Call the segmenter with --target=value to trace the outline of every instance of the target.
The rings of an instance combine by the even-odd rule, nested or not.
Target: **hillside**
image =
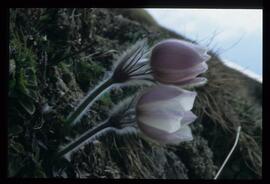
[[[137,134],[118,135],[113,132],[105,134],[72,155],[71,163],[64,159],[54,163],[46,162],[57,148],[61,145],[66,143],[89,128],[106,119],[112,107],[124,98],[133,94],[139,89],[135,86],[114,89],[95,102],[90,111],[82,118],[82,122],[71,129],[62,122],[84,95],[103,79],[106,73],[121,54],[138,40],[147,37],[150,46],[163,39],[170,38],[187,39],[158,25],[145,11],[136,9],[127,10],[113,9],[10,9],[10,41],[9,48],[10,54],[8,136],[8,172],[10,177],[61,177],[84,178],[148,178],[179,179],[212,179],[215,175],[233,144],[235,137],[235,129],[240,123],[242,130],[238,146],[221,174],[220,179],[254,179],[261,178],[262,157],[261,153],[262,111],[262,84],[247,77],[242,74],[223,65],[216,54],[210,52],[212,59],[208,62],[209,70],[203,75],[209,80],[206,85],[197,89],[198,94],[193,111],[199,117],[191,127],[194,137],[193,141],[182,143],[177,146],[163,146],[149,142]]]

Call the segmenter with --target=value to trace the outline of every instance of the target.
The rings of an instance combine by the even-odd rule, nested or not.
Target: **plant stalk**
[[[109,127],[111,127],[111,125],[110,121],[107,120],[102,123],[91,129],[90,129],[77,138],[76,140],[70,143],[62,149],[59,151],[57,153],[55,157],[55,159],[56,159],[63,156],[79,147],[86,141],[97,133]]]
[[[219,170],[214,178],[214,180],[216,180],[220,174],[223,169],[225,165],[229,159],[235,148],[238,142],[240,134],[241,128],[241,127],[240,125],[237,129],[237,133],[235,141],[233,146],[231,150],[227,156]]]
[[[87,95],[78,106],[79,107],[76,107],[75,111],[70,114],[66,120],[66,123],[72,125],[74,125],[76,122],[83,114],[95,100],[106,91],[106,89],[113,85],[115,83],[111,76],[109,78],[99,85],[93,90],[88,93]]]

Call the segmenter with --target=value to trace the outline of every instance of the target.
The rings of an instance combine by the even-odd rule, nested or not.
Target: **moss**
[[[31,49],[27,48],[26,42],[23,43],[21,40],[25,40],[25,38],[21,38],[17,33],[10,42],[10,46],[14,51],[10,57],[14,60],[16,64],[15,73],[15,78],[11,79],[15,85],[11,85],[10,88],[14,87],[14,89],[10,89],[14,92],[13,93],[18,99],[19,104],[21,104],[24,109],[30,114],[33,114],[35,110],[35,106],[34,103],[38,100],[37,81],[37,75],[36,77],[37,69],[37,64],[36,62],[37,58],[36,56]]]
[[[18,85],[21,85],[25,87],[32,87],[37,85],[37,78],[36,74],[37,66],[37,57],[33,52],[31,49],[27,48],[26,43],[22,43],[21,39],[25,39],[23,38],[19,38],[19,36],[15,34],[15,36],[10,42],[10,47],[15,51],[12,56],[10,57],[14,59],[16,67],[16,74],[18,82]]]
[[[86,92],[87,92],[89,88],[91,83],[94,84],[92,83],[96,84],[97,83],[96,80],[104,75],[104,71],[103,67],[102,67],[97,64],[90,62],[90,63],[86,61],[82,60],[81,61],[77,63],[75,69],[77,72],[76,71],[77,80],[80,85],[81,89]]]
[[[99,100],[101,101],[103,105],[109,107],[111,104],[112,106],[112,101],[111,97],[109,93],[105,93]]]
[[[213,54],[212,60],[208,62],[209,69],[206,75],[209,81],[206,86],[196,89],[198,95],[193,111],[199,117],[192,126],[194,141],[176,146],[165,146],[155,145],[142,139],[138,134],[122,134],[108,133],[76,152],[70,162],[66,161],[49,165],[47,161],[60,146],[65,144],[87,129],[97,124],[107,117],[112,105],[117,103],[126,97],[138,93],[139,87],[131,87],[117,88],[106,94],[92,106],[82,119],[81,123],[72,128],[66,126],[64,120],[80,101],[88,90],[92,88],[102,80],[105,73],[111,69],[113,63],[121,53],[139,39],[146,36],[149,40],[150,46],[165,38],[174,38],[183,39],[182,36],[156,25],[145,11],[140,9],[122,12],[114,9],[33,9],[11,9],[10,14],[10,59],[15,61],[15,70],[10,76],[9,97],[10,101],[9,124],[10,140],[14,141],[21,153],[9,148],[9,170],[10,176],[25,177],[79,177],[102,178],[173,178],[186,179],[190,178],[211,179],[223,161],[234,139],[234,129],[240,122],[243,126],[243,132],[238,146],[232,158],[225,168],[222,177],[227,179],[242,178],[260,178],[261,160],[261,102],[256,101],[261,98],[261,86],[253,84],[253,80],[246,80],[242,75],[223,66],[217,56]],[[87,46],[86,50],[62,60],[58,64],[56,61]],[[51,110],[46,113],[42,111],[44,104],[49,104]],[[60,170],[54,174],[50,173],[52,165]],[[22,163],[25,167],[17,168],[15,163]],[[35,113],[31,115],[33,108],[37,108]],[[24,108],[28,108],[29,113],[25,112]],[[42,39],[47,35],[47,40]],[[24,107],[17,104],[23,103]],[[250,99],[256,94],[256,98]]]
[[[146,10],[141,9],[137,8],[139,9],[133,8],[135,9],[115,9],[113,10],[117,12],[116,13],[122,14],[124,16],[132,20],[134,20],[142,24],[144,24],[148,26],[157,26],[157,23],[152,16],[145,11]]]
[[[58,68],[62,70],[62,73],[70,73],[71,71],[70,70],[70,66],[67,64],[62,62],[58,64]]]
[[[16,84],[17,92],[20,93],[25,94],[29,94],[29,90],[27,88],[27,83],[28,85],[24,72],[25,71],[21,68],[18,72],[17,75]]]

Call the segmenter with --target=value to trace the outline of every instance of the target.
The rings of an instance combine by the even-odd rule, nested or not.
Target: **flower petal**
[[[152,51],[151,60],[150,59],[152,68],[156,69],[160,68],[177,69],[184,69],[189,68],[203,62],[200,57],[201,53],[197,51],[194,47],[195,45],[185,41],[174,39],[169,39],[161,42],[156,45]]]
[[[201,57],[203,61],[204,62],[208,61],[211,57],[211,56],[207,54],[208,50],[206,47],[203,47],[199,45],[188,42],[186,43],[190,45],[190,47],[191,47],[197,51],[197,52]]]
[[[206,62],[210,60],[211,58],[211,56],[207,54],[203,54],[205,55],[201,55],[201,57],[204,63],[205,62]]]
[[[173,98],[166,100],[159,100],[157,99],[156,101],[145,103],[140,103],[137,105],[137,109],[140,111],[145,112],[153,112],[158,111],[162,112],[163,111],[168,112],[177,110],[175,109],[182,110],[183,110],[181,102],[180,103],[179,99],[179,92],[178,95]],[[187,94],[183,94],[186,96],[187,96]]]
[[[178,96],[181,92],[179,87],[164,85],[158,85],[153,87],[152,87],[147,90],[141,95],[139,100],[138,102],[139,106],[143,104],[145,104],[160,101],[167,101]]]
[[[184,110],[185,111],[190,111],[192,109],[195,99],[197,95],[197,93],[196,92],[192,92],[190,91],[184,90],[185,92],[181,95],[179,95],[177,100],[179,100],[179,103],[180,101],[182,107]]]
[[[142,124],[139,122],[138,121],[138,125],[143,134],[144,135],[149,139],[156,141],[163,144],[176,144],[180,143],[184,141],[188,141],[193,140],[192,132],[191,131],[190,127],[186,126],[184,126],[179,130],[173,133],[168,133],[166,132],[144,124]]]
[[[197,93],[196,92],[188,91],[175,86],[169,85],[159,85],[149,89],[144,93],[143,93],[137,103],[136,108],[136,117],[139,128],[147,135],[149,134],[150,138],[165,142],[168,140],[169,142],[176,138],[175,142],[179,142],[179,134],[174,134],[196,119],[196,116],[192,112],[188,112],[192,109]],[[168,93],[170,98],[165,98]],[[162,96],[162,99],[159,98],[159,95]],[[155,97],[151,97],[152,94]]]
[[[185,82],[191,80],[195,78],[200,74],[205,72],[208,68],[206,62],[212,57],[207,54],[207,49],[196,44],[189,42],[181,40],[173,39],[167,39],[157,44],[152,50],[150,61],[152,72],[154,79],[161,83],[168,84],[174,84]]]
[[[208,80],[206,78],[202,77],[197,77],[191,80],[184,81],[177,84],[176,85],[180,87],[186,88],[197,87],[202,86],[207,83]]]
[[[156,101],[146,103],[142,103],[145,101],[140,100],[136,107],[136,112],[137,116],[136,116],[139,121],[150,126],[170,133],[173,132],[177,131],[181,126],[180,121],[181,123],[182,118],[184,115],[184,108],[182,107],[182,103],[183,103],[179,98],[179,94],[180,94],[184,93],[177,88],[175,87],[172,88],[178,92],[177,96],[168,100],[162,100],[156,99]],[[160,88],[156,88],[157,90]]]
[[[171,133],[176,131],[180,129],[181,128],[181,124],[180,123],[183,117],[179,116],[171,116],[165,115],[161,116],[149,115],[140,115],[138,119],[140,122],[151,127],[153,127],[157,129],[162,130],[168,133]]]
[[[181,121],[181,125],[183,126],[188,125],[193,122],[197,119],[197,116],[193,113],[190,111],[186,111],[188,112],[185,112],[183,117]]]
[[[182,70],[170,69],[153,69],[153,75],[155,79],[162,83],[169,84],[173,84],[182,82],[193,79],[200,74],[201,74],[207,71],[208,69],[208,65],[204,62],[197,65],[187,69]]]
[[[192,134],[191,129],[190,127],[186,125],[187,126],[184,126],[178,131],[174,133],[173,134],[171,137],[170,144],[178,144],[185,141],[189,141],[193,140],[193,138]]]
[[[197,93],[192,91],[188,91],[177,87],[171,86],[167,86],[168,90],[169,88],[173,89],[178,92],[177,96],[176,96],[173,98],[165,100],[158,100],[158,96],[157,95],[157,99],[152,102],[146,101],[149,103],[144,103],[144,102],[141,98],[139,101],[137,105],[137,110],[146,112],[149,111],[153,111],[163,109],[164,111],[168,111],[168,112],[177,110],[182,111],[188,111],[192,109]],[[155,88],[155,90],[158,90],[160,88]]]

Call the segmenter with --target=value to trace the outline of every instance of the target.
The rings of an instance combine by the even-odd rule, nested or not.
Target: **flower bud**
[[[160,143],[169,144],[177,144],[183,141],[187,141],[193,139],[191,131],[188,125],[194,121],[197,117],[190,110],[192,109],[194,102],[197,93],[189,91],[173,86],[160,85],[151,88],[142,94],[138,100],[136,107],[136,118],[138,126],[142,133],[147,137]]]
[[[207,53],[207,50],[197,45],[188,42],[175,39],[169,39],[159,43],[153,48],[150,61],[151,66],[154,78],[161,83],[168,84],[172,84],[180,86],[194,84],[200,84],[207,81],[206,78],[201,77],[195,78],[199,75],[205,72],[208,68],[206,61],[210,59],[210,57]]]

